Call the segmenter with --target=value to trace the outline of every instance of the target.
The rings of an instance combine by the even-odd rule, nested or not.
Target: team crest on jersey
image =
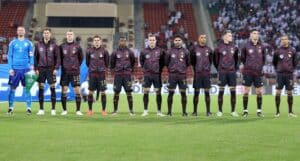
[[[288,54],[288,57],[291,58],[291,54]]]
[[[207,50],[206,55],[207,57],[209,54]]]
[[[24,46],[27,47],[28,45],[27,41],[26,43],[25,41]]]
[[[249,49],[249,53],[253,53],[253,49]]]
[[[174,54],[172,54],[171,57],[174,58],[177,56]]]
[[[91,58],[94,58],[95,57],[94,54],[91,54]]]
[[[53,47],[51,45],[49,48],[50,51],[53,51]]]
[[[76,52],[76,48],[74,47],[72,51],[73,54],[77,53]]]
[[[130,57],[129,56],[129,55],[126,51],[126,58]]]
[[[182,57],[181,59],[180,57],[180,61],[183,61]]]
[[[150,55],[148,53],[146,56],[146,59],[149,59],[150,57]]]
[[[226,55],[226,51],[223,51],[222,54],[225,55]]]
[[[65,48],[63,51],[64,56],[65,55],[67,54],[67,50]]]
[[[284,55],[281,54],[279,57],[282,59],[284,58]]]
[[[201,54],[202,53],[198,52],[197,51],[196,56],[200,56]]]
[[[258,53],[261,53],[262,51],[262,49],[260,47],[258,50]]]
[[[117,54],[117,58],[121,58],[121,55],[119,54]]]
[[[181,58],[184,58],[184,52],[180,52]]]
[[[231,48],[231,54],[234,54],[234,48]]]
[[[39,50],[41,52],[45,51],[44,50],[44,48],[40,47]]]
[[[99,56],[101,59],[103,56],[103,54],[101,52]]]

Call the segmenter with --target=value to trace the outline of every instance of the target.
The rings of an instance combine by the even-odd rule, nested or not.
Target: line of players
[[[245,88],[243,98],[243,117],[248,117],[248,95],[250,87],[254,85],[257,97],[257,117],[263,117],[262,108],[262,68],[265,63],[265,47],[259,40],[259,30],[251,30],[249,41],[241,50],[241,55],[239,58],[239,49],[232,43],[233,37],[231,31],[226,30],[222,36],[222,40],[214,50],[206,45],[206,34],[200,34],[198,38],[198,44],[189,50],[183,47],[183,38],[179,35],[175,35],[173,40],[174,46],[167,52],[156,46],[156,37],[153,35],[148,36],[149,44],[148,48],[143,49],[140,55],[140,62],[144,71],[143,94],[144,111],[141,116],[148,116],[149,92],[151,85],[155,87],[157,108],[157,116],[165,116],[161,111],[162,98],[161,93],[162,82],[161,81],[161,75],[163,67],[166,66],[169,73],[168,88],[169,92],[167,100],[168,110],[167,115],[172,117],[172,108],[174,91],[178,85],[181,94],[182,116],[188,116],[186,111],[187,99],[186,90],[187,86],[186,77],[186,70],[192,64],[194,71],[194,77],[193,88],[195,89],[193,101],[193,116],[197,116],[198,101],[200,90],[204,88],[206,108],[206,116],[212,116],[210,109],[210,94],[209,92],[211,84],[210,80],[211,66],[214,65],[218,71],[219,79],[218,110],[216,114],[219,118],[222,116],[224,88],[228,84],[231,96],[231,114],[234,118],[239,116],[235,109],[236,103],[236,73],[239,69],[240,61],[244,66],[242,70],[243,76],[243,84]],[[56,98],[55,87],[57,71],[61,65],[62,72],[60,83],[62,87],[62,91],[61,100],[63,111],[60,115],[67,115],[67,91],[70,83],[75,91],[76,115],[83,115],[80,109],[81,104],[80,87],[80,66],[84,58],[81,46],[74,41],[74,32],[70,30],[66,34],[66,42],[58,46],[51,38],[51,29],[47,28],[43,29],[43,39],[35,45],[34,55],[31,45],[23,45],[31,42],[24,38],[25,31],[24,27],[17,27],[18,39],[13,40],[9,46],[9,56],[10,76],[9,83],[11,86],[9,97],[9,114],[13,113],[14,93],[20,81],[25,85],[24,76],[25,72],[32,68],[39,76],[38,80],[39,86],[39,101],[40,109],[36,115],[44,115],[44,85],[46,81],[50,84],[51,98],[52,106],[51,115],[55,115]],[[86,61],[89,71],[88,115],[93,115],[92,107],[94,100],[93,93],[97,90],[101,90],[102,115],[107,115],[106,108],[106,84],[105,71],[110,67],[114,73],[114,92],[113,103],[114,109],[112,115],[118,115],[118,103],[122,86],[126,92],[130,116],[135,115],[133,109],[132,86],[132,77],[135,61],[134,53],[127,46],[127,41],[125,37],[120,37],[119,41],[119,45],[110,56],[108,51],[101,46],[101,37],[97,35],[93,37],[93,47],[86,50]],[[292,110],[293,100],[292,92],[293,86],[293,74],[296,64],[296,53],[295,49],[289,46],[289,42],[288,35],[281,35],[281,46],[275,51],[273,62],[277,72],[277,83],[275,100],[276,108],[276,117],[280,117],[280,95],[283,88],[287,89],[287,99],[289,112],[288,116],[292,117],[296,117]],[[19,54],[17,50],[23,50],[28,58],[27,62],[19,62],[14,60],[14,55]],[[27,93],[27,113],[31,115],[31,106],[30,93]],[[25,63],[25,66],[18,67],[19,63]]]

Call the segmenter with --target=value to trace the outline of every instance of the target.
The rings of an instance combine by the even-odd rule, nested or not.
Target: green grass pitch
[[[142,95],[134,95],[134,109],[137,116],[129,117],[126,96],[121,94],[119,105],[120,115],[103,117],[100,113],[100,101],[94,104],[95,115],[91,117],[84,116],[80,117],[75,116],[75,102],[68,102],[68,116],[64,117],[59,115],[61,111],[61,103],[57,102],[57,116],[50,117],[50,103],[45,103],[46,116],[37,116],[38,103],[33,103],[33,115],[29,116],[25,115],[25,103],[16,103],[15,113],[13,117],[6,116],[7,104],[0,104],[0,161],[90,161],[94,160],[109,161],[297,161],[300,157],[300,118],[287,118],[287,97],[281,97],[281,118],[274,118],[275,105],[273,96],[264,96],[263,103],[264,118],[256,118],[256,96],[249,97],[249,118],[232,118],[229,113],[230,109],[229,96],[224,96],[224,115],[221,119],[214,116],[208,119],[204,114],[205,109],[203,96],[200,96],[199,109],[200,113],[199,117],[192,117],[192,96],[188,96],[188,109],[189,117],[185,118],[181,117],[180,95],[174,95],[173,109],[174,113],[173,118],[165,117],[159,119],[156,115],[155,95],[151,95],[149,107],[150,115],[144,119],[141,115],[143,108]],[[299,97],[295,96],[294,101],[294,113],[300,114],[300,104]],[[217,96],[211,96],[213,114],[217,111]],[[242,96],[237,96],[237,111],[242,114]],[[112,110],[112,95],[108,95],[107,108],[110,113]],[[166,95],[163,95],[163,112],[166,113]],[[87,103],[82,103],[82,110],[86,115]]]

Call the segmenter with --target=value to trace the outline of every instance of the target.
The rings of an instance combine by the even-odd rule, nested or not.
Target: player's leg
[[[257,116],[260,117],[264,117],[263,113],[262,112],[262,100],[263,100],[262,96],[262,92],[263,88],[262,87],[258,87],[257,89],[256,87],[257,102]]]
[[[148,111],[149,95],[149,91],[152,83],[150,79],[150,77],[146,76],[144,76],[143,89],[143,93],[144,93],[143,97],[144,111],[142,114],[142,116],[146,116],[148,115]]]
[[[143,116],[147,116],[148,114],[148,108],[149,96],[149,92],[150,88],[145,88],[144,86],[143,93],[144,91],[143,99],[144,107],[144,111],[142,115]]]
[[[157,116],[163,116],[161,117],[166,116],[162,113],[161,109],[162,101],[161,88],[155,88],[156,96],[157,111]]]
[[[177,83],[175,79],[173,79],[169,78],[168,83],[169,83],[168,88],[168,92],[169,92],[167,100],[168,110],[167,114],[168,116],[172,116],[172,110],[173,98],[175,91]]]
[[[9,81],[8,83],[10,86],[8,98],[9,106],[7,114],[11,114],[13,113],[15,98],[15,93],[16,89],[19,84],[20,80],[20,75],[18,74],[18,70],[14,70],[14,75],[10,75],[9,77]]]
[[[68,86],[67,85],[63,85],[62,87],[61,100],[62,107],[63,111],[62,111],[61,115],[67,115],[67,94]]]
[[[44,109],[44,83],[39,83],[39,96],[38,94],[39,98],[39,104],[40,108],[37,114],[38,115],[44,115],[45,114]]]
[[[157,112],[157,116],[162,116],[162,117],[166,115],[162,114],[161,109],[162,100],[161,91],[162,86],[161,75],[159,75],[155,77],[153,82],[155,93],[156,91],[156,96]]]
[[[83,115],[81,111],[80,112],[81,106],[81,100],[80,85],[80,76],[78,75],[74,76],[73,75],[71,83],[75,93],[76,110],[76,115],[81,116]]]
[[[92,109],[94,108],[92,107],[93,105],[94,97],[93,99],[94,90],[89,89],[88,96],[88,114],[89,116],[93,115],[93,110]]]
[[[296,117],[298,116],[294,114],[293,111],[293,97],[292,93],[294,81],[293,83],[293,76],[286,76],[285,86],[287,90],[287,95],[288,111],[289,114],[287,115],[290,117]]]
[[[218,101],[218,111],[216,115],[220,117],[223,115],[222,106],[223,108],[223,103],[224,89],[226,88],[224,88],[227,83],[226,76],[226,74],[221,74],[220,72],[219,77],[219,86]]]
[[[256,102],[257,100],[257,116],[260,117],[264,117],[263,113],[262,112],[262,103],[263,99],[262,96],[263,88],[263,84],[262,77],[260,76],[258,76],[254,78],[254,85],[256,89],[256,93],[257,97]]]
[[[250,87],[251,89],[252,81],[251,76],[250,76],[246,74],[244,75],[243,76],[243,84],[244,88],[243,97],[243,115],[241,116],[246,117],[248,116],[248,107],[249,93]]]
[[[199,99],[200,88],[194,88],[194,92],[193,103],[193,111],[192,116],[197,116],[198,115],[197,111]]]
[[[56,115],[56,93],[55,88],[56,78],[56,74],[53,73],[53,71],[49,71],[49,78],[48,76],[47,80],[50,85],[51,101],[51,106],[52,104],[51,110],[51,114],[52,116]]]
[[[100,91],[101,97],[102,113],[101,111],[102,116],[106,116],[107,115],[106,108],[106,101],[107,103],[106,99],[107,100],[105,91],[107,88],[105,77],[103,78],[101,78],[100,85],[100,86],[97,91]]]
[[[122,78],[120,76],[116,75],[114,79],[114,95],[113,100],[114,110],[112,114],[112,115],[116,115],[118,111],[119,93],[120,94],[122,86]]]
[[[204,90],[205,96],[206,110],[206,116],[211,116],[212,114],[210,110],[210,88],[205,88]]]
[[[275,117],[279,117],[280,115],[280,110],[281,94],[281,90],[283,89],[284,83],[283,76],[278,74],[277,77],[277,81],[276,92],[275,96],[276,112]]]
[[[236,103],[236,80],[237,76],[236,78],[236,73],[230,73],[227,78],[228,80],[229,90],[230,88],[231,102],[230,100],[231,104],[231,115],[234,117],[238,117],[238,113],[235,111]]]
[[[93,107],[94,97],[93,95],[95,90],[97,90],[97,78],[95,77],[90,77],[88,81],[89,87],[88,85],[88,90],[89,90],[87,99],[88,101],[88,113],[86,113],[90,116],[93,115]]]
[[[53,84],[50,84],[51,100],[51,106],[52,104],[51,110],[51,114],[52,116],[56,115],[56,94],[55,87],[55,83],[51,83]]]
[[[194,91],[193,104],[193,111],[192,116],[197,116],[198,114],[197,112],[199,99],[200,89],[200,78],[195,75],[194,77],[193,84]]]
[[[201,88],[205,89],[204,90],[205,98],[206,110],[206,114],[207,116],[211,116],[212,115],[210,111],[210,90],[211,86],[210,77],[204,77],[203,79],[203,83]]]
[[[25,91],[26,107],[27,107],[26,112],[29,115],[31,115],[32,111],[31,112],[32,102],[31,94],[30,90],[26,90],[26,86],[25,75],[28,71],[26,68],[25,70],[21,70],[20,75],[21,75],[20,77],[21,83]]]
[[[187,98],[186,91],[187,85],[186,80],[180,80],[178,83],[180,91],[181,96],[182,112],[182,116],[184,116],[184,117],[188,116],[187,111],[186,113]]]
[[[132,89],[132,83],[131,76],[126,76],[123,80],[123,84],[127,97],[128,104],[129,108],[129,114],[130,116],[134,116],[135,115],[133,111],[133,104]]]
[[[7,114],[12,114],[13,113],[14,105],[15,94],[16,88],[15,86],[11,85],[10,88],[8,98],[9,102],[8,100],[9,104],[9,106]]]

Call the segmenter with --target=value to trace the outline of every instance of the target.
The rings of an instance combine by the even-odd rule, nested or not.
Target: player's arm
[[[244,46],[241,51],[241,59],[240,59],[243,64],[245,65],[246,61],[247,53],[246,47]]]
[[[107,50],[105,50],[104,54],[104,58],[105,66],[107,69],[109,65],[109,54]]]
[[[170,60],[170,55],[171,57],[170,53],[170,50],[166,52],[165,56],[165,60],[164,61],[166,66],[169,66]]]
[[[219,53],[220,55],[218,48],[216,48],[213,53],[213,63],[217,70],[219,63]]]
[[[114,69],[115,68],[116,60],[116,52],[113,52],[110,57],[110,65],[111,69]]]
[[[38,46],[38,44],[35,45],[34,58],[34,66],[35,70],[37,70],[39,59]]]
[[[194,66],[196,65],[196,55],[194,47],[192,47],[190,51],[191,65]]]
[[[292,57],[294,70],[296,68],[297,64],[297,57],[296,52],[297,51],[293,50],[293,56]]]
[[[55,62],[56,66],[55,64],[55,69],[58,70],[61,64],[61,54],[59,46],[55,45]]]
[[[9,75],[14,75],[13,66],[12,68],[13,58],[13,42],[14,41],[10,42],[8,52],[8,61],[9,71]]]
[[[191,60],[189,51],[187,49],[186,54],[186,66],[192,65],[191,64]]]
[[[277,67],[278,61],[279,60],[278,55],[278,51],[275,51],[273,58],[273,64],[276,70]]]
[[[161,72],[164,66],[165,50],[161,49],[161,53],[159,63],[160,68],[160,72]]]
[[[267,51],[266,46],[264,46],[262,52],[263,56],[262,54],[263,58],[263,66],[265,64],[266,60]]]
[[[33,43],[29,41],[29,49],[28,47],[29,61],[30,67],[33,71],[34,65],[34,50]]]
[[[89,48],[86,53],[86,63],[87,67],[89,67],[90,61],[90,55]]]
[[[212,49],[209,49],[209,60],[210,64],[213,64],[213,53]]]
[[[140,63],[142,67],[144,67],[145,59],[144,51],[141,51],[140,56]]]
[[[235,65],[235,69],[238,70],[239,68],[239,51],[237,47],[236,47],[234,55]]]
[[[131,50],[129,53],[132,70],[134,68],[135,62],[135,57],[133,52]]]
[[[81,47],[79,45],[78,52],[79,52],[78,56],[79,64],[81,65],[83,61],[83,51]]]

